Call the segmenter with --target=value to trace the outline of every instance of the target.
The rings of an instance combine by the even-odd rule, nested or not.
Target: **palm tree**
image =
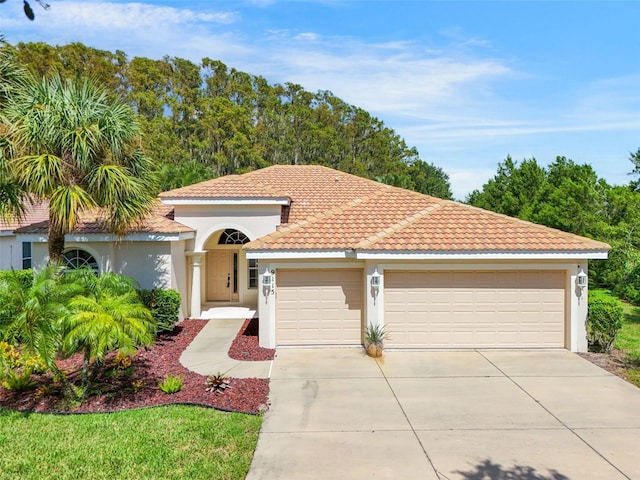
[[[49,261],[58,263],[62,261],[65,235],[74,228],[82,211],[98,207],[102,209],[105,230],[120,235],[148,214],[154,202],[154,177],[150,160],[142,154],[139,128],[134,111],[129,106],[109,99],[106,92],[87,79],[65,81],[56,75],[40,81],[29,80],[24,87],[9,95],[3,110],[5,147],[3,156],[7,174],[21,194],[23,203],[32,198],[45,199],[49,201]]]
[[[26,85],[29,75],[25,69],[16,62],[11,48],[0,35],[0,220],[9,220],[13,218],[19,218],[23,215],[25,206],[23,199],[25,193],[10,175],[7,159],[11,150],[11,146],[6,137],[8,130],[7,122],[2,116],[9,98]]]
[[[2,337],[12,343],[20,343],[31,353],[39,356],[45,365],[53,372],[57,372],[57,368],[55,363],[56,355],[61,345],[61,322],[68,313],[67,302],[82,291],[76,282],[61,282],[64,271],[60,267],[52,265],[43,268],[36,273],[31,286],[26,289],[17,275],[6,276],[0,283],[0,298],[2,302],[0,309],[0,318],[4,318],[7,323],[2,326]]]
[[[139,345],[148,345],[153,342],[156,325],[149,310],[142,304],[131,280],[118,274],[108,273],[96,277],[89,269],[75,274],[71,272],[67,274],[71,283],[80,283],[84,285],[84,292],[72,299],[69,304],[70,314],[65,317],[63,331],[63,352],[69,355],[80,351],[84,353],[82,372],[82,387],[83,395],[87,394],[89,382],[89,370],[92,363],[96,362],[101,363],[109,352],[116,350],[125,354],[133,354]]]

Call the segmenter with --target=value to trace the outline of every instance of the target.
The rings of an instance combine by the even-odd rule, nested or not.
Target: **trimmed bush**
[[[165,331],[171,331],[178,320],[179,312],[181,301],[179,292],[171,289],[167,290],[157,289],[151,290],[140,290],[140,296],[144,305],[150,310],[155,321],[157,322],[158,332]]]
[[[25,289],[30,288],[33,283],[33,269],[26,269],[24,270],[0,270],[0,281],[2,281],[6,278],[14,278],[18,280]]]
[[[593,292],[589,298],[589,309],[587,323],[587,337],[591,348],[598,351],[609,352],[612,350],[614,342],[619,331],[622,327],[623,321],[623,305],[618,299],[606,294],[602,292]]]

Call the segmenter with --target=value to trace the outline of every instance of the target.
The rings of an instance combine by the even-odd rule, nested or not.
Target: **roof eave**
[[[297,259],[348,258],[366,260],[562,260],[573,259],[577,260],[590,259],[608,259],[608,250],[554,251],[384,251],[344,249],[311,250],[277,249],[246,249],[247,259],[274,259],[278,258]]]
[[[180,205],[283,205],[285,206],[290,205],[291,201],[290,197],[275,197],[271,198],[265,197],[229,197],[203,198],[166,197],[162,197],[160,201],[164,204],[173,206]]]
[[[356,258],[365,260],[369,259],[390,260],[396,259],[411,260],[429,260],[433,259],[462,260],[526,260],[585,259],[608,259],[608,250],[604,249],[586,250],[522,251],[454,251],[390,251],[358,250],[356,253]]]
[[[96,242],[105,242],[132,241],[136,242],[153,241],[159,242],[188,240],[195,238],[195,231],[185,231],[187,232],[164,233],[160,232],[150,233],[133,233],[118,237],[117,235],[101,233],[85,234],[67,234],[65,237],[65,242],[83,243]],[[38,243],[48,242],[48,235],[40,233],[19,233],[16,238],[20,241],[24,241]]]
[[[283,258],[290,259],[326,259],[355,258],[355,251],[352,249],[333,249],[319,250],[307,249],[303,250],[291,249],[280,250],[260,249],[255,249],[251,250],[246,250],[246,255],[247,259],[279,259]]]

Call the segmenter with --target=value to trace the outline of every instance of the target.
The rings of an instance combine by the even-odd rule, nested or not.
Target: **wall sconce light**
[[[265,268],[265,271],[262,276],[262,284],[264,292],[265,290],[265,295],[268,295],[273,293],[274,280],[274,273]]]
[[[377,294],[380,288],[380,280],[381,276],[377,271],[377,267],[374,272],[371,276],[371,286],[375,296],[375,294]]]
[[[588,286],[588,277],[587,275],[580,266],[578,266],[579,270],[579,272],[576,277],[576,282],[577,286],[583,289]]]

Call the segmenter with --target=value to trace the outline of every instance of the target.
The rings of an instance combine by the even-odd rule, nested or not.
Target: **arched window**
[[[70,269],[76,269],[85,267],[89,267],[97,273],[99,272],[98,262],[95,259],[91,254],[83,250],[75,248],[66,251],[63,256],[66,267]]]
[[[239,231],[234,229],[227,229],[222,232],[218,244],[223,245],[227,245],[244,244],[250,241],[246,235]]]

